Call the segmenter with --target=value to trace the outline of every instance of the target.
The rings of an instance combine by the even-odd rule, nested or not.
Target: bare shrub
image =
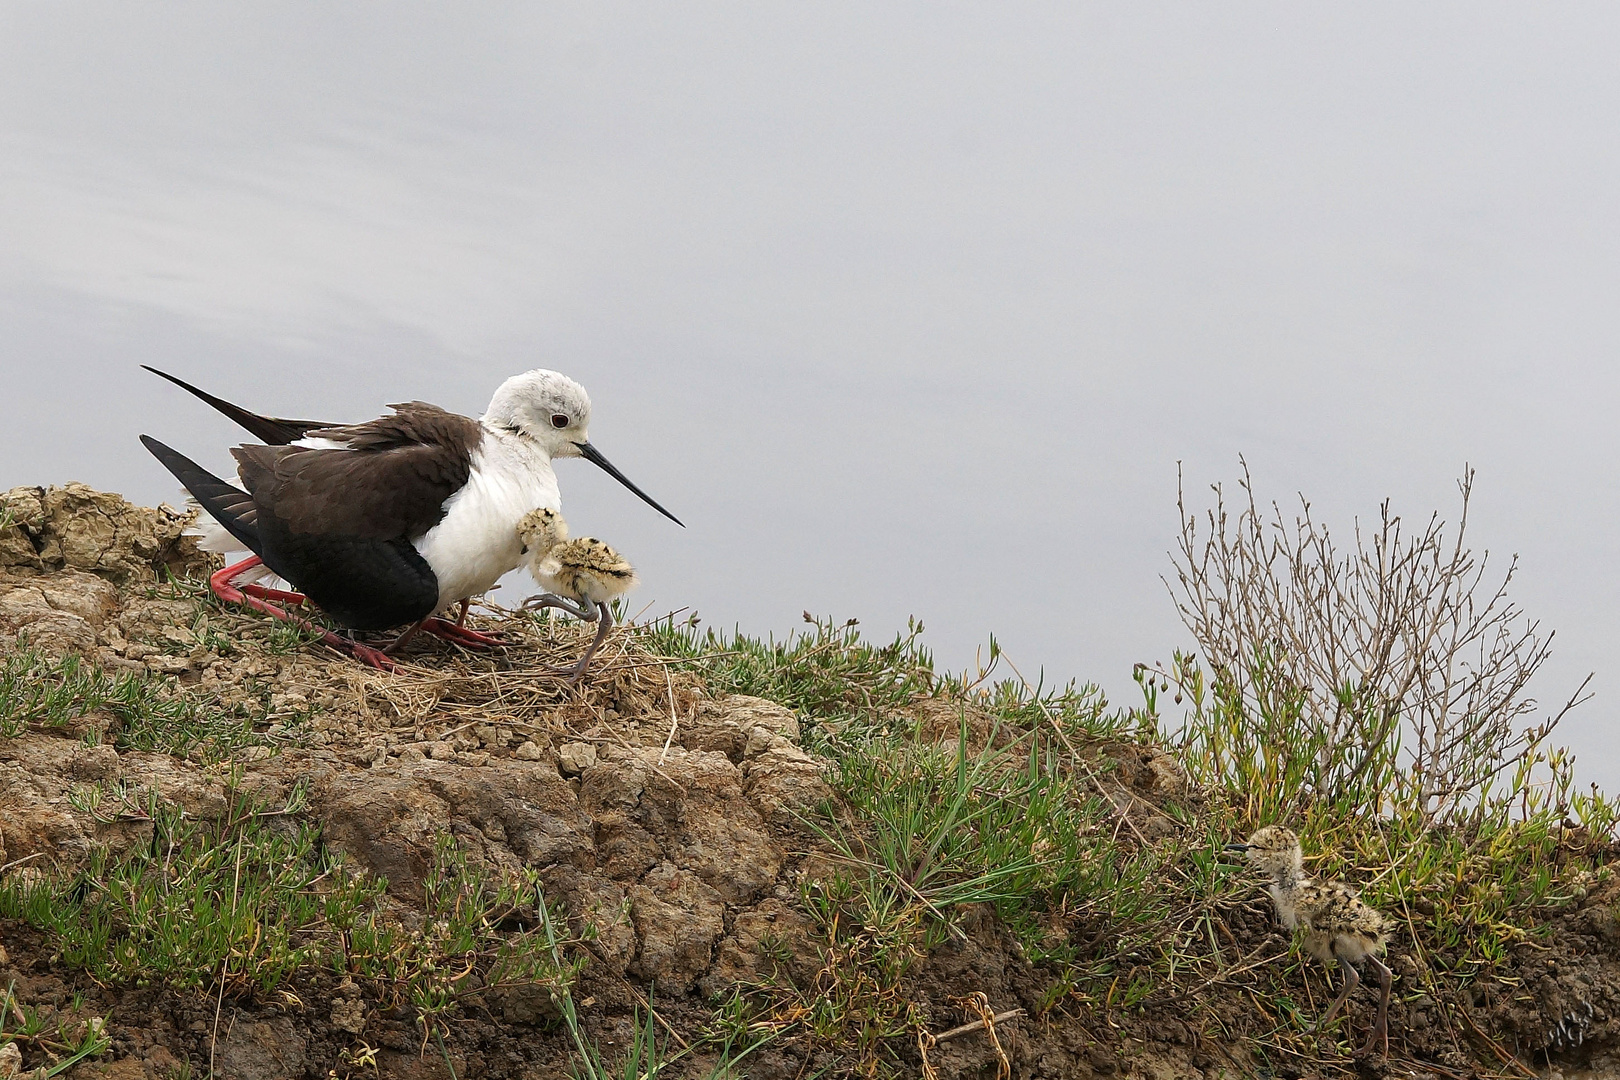
[[[1459,481],[1461,507],[1453,530],[1434,513],[1422,529],[1410,533],[1385,500],[1374,528],[1355,524],[1352,546],[1342,551],[1303,495],[1290,521],[1275,502],[1261,508],[1244,461],[1235,518],[1219,485],[1214,485],[1215,507],[1201,514],[1189,511],[1177,483],[1181,528],[1171,591],[1212,675],[1209,702],[1197,701],[1187,732],[1189,746],[1224,781],[1282,787],[1289,801],[1322,799],[1377,813],[1396,801],[1432,822],[1445,819],[1480,795],[1502,771],[1531,763],[1551,730],[1583,697],[1589,676],[1559,711],[1535,723],[1538,702],[1527,692],[1530,681],[1548,658],[1552,636],[1507,597],[1518,559],[1490,576],[1488,552],[1475,555],[1466,542],[1473,470]],[[1180,657],[1181,679],[1192,675],[1192,664]]]

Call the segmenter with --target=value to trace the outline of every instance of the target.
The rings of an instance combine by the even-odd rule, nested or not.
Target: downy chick
[[[1391,926],[1383,914],[1360,899],[1359,890],[1341,881],[1318,882],[1304,873],[1300,840],[1292,830],[1279,826],[1267,826],[1255,832],[1246,843],[1227,845],[1227,850],[1244,852],[1248,860],[1271,878],[1269,891],[1281,923],[1291,931],[1302,927],[1305,950],[1325,964],[1335,961],[1345,970],[1344,987],[1320,1023],[1319,1031],[1330,1023],[1360,980],[1357,968],[1364,963],[1371,967],[1382,991],[1376,1021],[1359,1053],[1368,1053],[1379,1040],[1388,1054],[1387,1010],[1391,994],[1392,974],[1380,958],[1387,944]]]
[[[583,620],[598,623],[597,635],[577,665],[571,669],[558,669],[569,674],[569,683],[580,679],[614,622],[608,602],[627,593],[639,583],[633,567],[608,545],[590,537],[569,540],[566,521],[555,510],[541,508],[528,513],[518,525],[526,565],[536,582],[547,592],[525,601],[525,609],[556,607]]]

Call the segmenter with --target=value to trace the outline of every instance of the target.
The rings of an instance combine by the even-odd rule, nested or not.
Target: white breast
[[[1273,883],[1269,890],[1280,921],[1288,930],[1293,931],[1298,923],[1298,913],[1293,890],[1284,888],[1278,884]]]
[[[549,456],[540,448],[507,433],[488,430],[473,456],[469,482],[445,502],[445,515],[439,524],[413,543],[438,578],[440,609],[490,590],[503,575],[517,568],[523,559],[517,524],[526,513],[542,507],[560,511],[560,494]]]

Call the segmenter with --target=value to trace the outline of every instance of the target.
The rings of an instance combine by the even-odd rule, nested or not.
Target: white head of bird
[[[549,458],[582,457],[599,467],[659,512],[678,524],[682,523],[623,474],[590,443],[588,436],[591,407],[589,396],[579,383],[555,371],[536,369],[509,378],[498,387],[482,420],[486,427],[511,434],[538,444]]]
[[[1242,851],[1251,863],[1280,883],[1290,882],[1303,875],[1303,857],[1299,838],[1295,832],[1285,827],[1273,825],[1264,827],[1252,834],[1244,844],[1229,845],[1229,849]]]
[[[591,412],[590,397],[579,383],[555,371],[536,369],[507,378],[496,390],[483,419],[488,426],[522,436],[539,443],[552,458],[584,456],[580,446],[588,443],[588,428]]]

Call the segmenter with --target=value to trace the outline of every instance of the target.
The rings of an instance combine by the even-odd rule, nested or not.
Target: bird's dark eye
[[[555,428],[561,429],[568,427],[571,421],[567,415],[563,414],[553,414],[551,417],[551,422]]]

